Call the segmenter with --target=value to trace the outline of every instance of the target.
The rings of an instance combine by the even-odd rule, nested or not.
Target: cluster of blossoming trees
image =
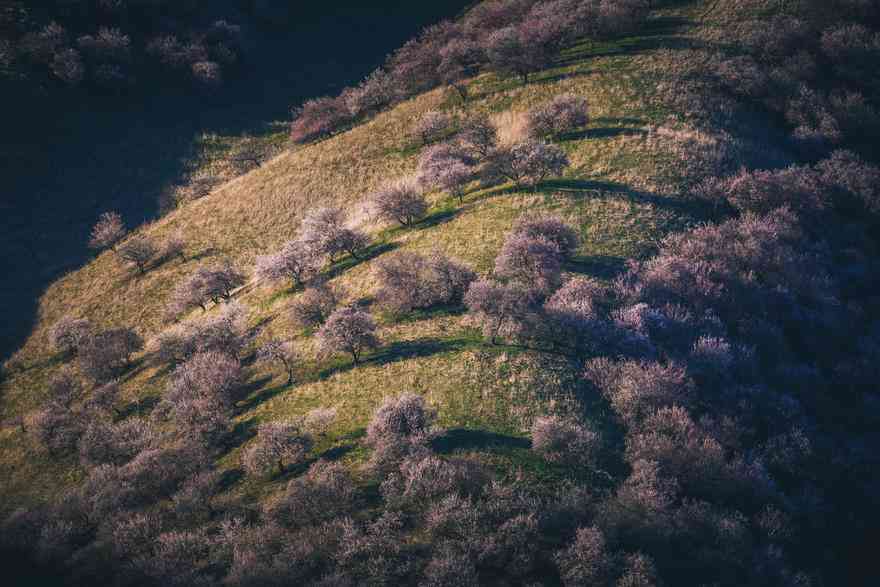
[[[66,564],[70,579],[142,584],[318,585],[399,584],[437,585],[536,584],[643,586],[667,584],[808,585],[839,579],[873,527],[872,501],[876,492],[870,448],[877,442],[880,335],[876,297],[876,236],[880,169],[850,150],[837,150],[825,157],[780,169],[746,169],[696,182],[688,195],[710,202],[718,220],[665,238],[653,255],[632,262],[611,281],[567,271],[580,246],[580,230],[557,215],[525,213],[508,233],[490,274],[480,277],[460,262],[435,254],[391,253],[372,259],[378,305],[397,315],[439,305],[464,305],[488,343],[518,346],[564,362],[584,382],[575,392],[584,410],[553,409],[530,426],[531,447],[555,483],[542,485],[526,474],[505,479],[471,451],[446,453],[436,411],[417,393],[388,397],[374,413],[361,442],[369,460],[360,468],[346,467],[315,449],[334,427],[335,411],[321,408],[289,420],[262,423],[241,451],[241,470],[251,478],[285,479],[287,485],[259,504],[227,491],[236,473],[216,469],[216,459],[243,444],[240,424],[252,339],[245,308],[233,299],[245,276],[230,265],[199,268],[174,291],[168,313],[176,318],[199,306],[210,311],[172,326],[157,337],[144,358],[171,371],[166,387],[148,417],[122,397],[118,381],[144,344],[128,329],[100,331],[84,319],[64,318],[53,327],[51,339],[67,364],[48,385],[49,403],[22,423],[39,445],[56,459],[78,457],[86,479],[48,506],[18,511],[3,523],[0,542],[5,549],[26,545],[43,562]],[[563,96],[530,112],[528,143],[502,146],[487,120],[428,113],[413,130],[424,146],[417,180],[387,185],[370,197],[377,217],[410,228],[429,211],[422,190],[438,188],[463,199],[471,182],[511,181],[531,186],[560,171],[558,147],[542,141],[584,126],[587,108],[576,96]],[[307,213],[295,239],[256,261],[256,275],[267,282],[287,281],[299,290],[289,314],[328,353],[347,352],[357,365],[379,344],[375,320],[326,279],[329,262],[340,268],[378,253],[338,208]],[[581,3],[613,12],[614,2],[512,2],[483,3],[463,22],[490,22],[510,36],[522,17]],[[292,385],[299,360],[289,341],[269,340],[256,347],[255,359],[281,366]],[[96,228],[93,241],[123,247],[121,225],[108,216]],[[846,547],[839,564],[827,557],[830,541]],[[414,53],[437,31],[406,47]],[[432,46],[436,55],[453,52],[445,44]]]

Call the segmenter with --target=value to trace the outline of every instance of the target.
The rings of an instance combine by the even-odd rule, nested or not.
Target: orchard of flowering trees
[[[748,42],[749,56],[721,63],[714,73],[730,92],[752,92],[796,126],[789,148],[810,157],[768,170],[746,165],[688,183],[687,197],[707,204],[707,222],[670,234],[610,279],[583,273],[571,258],[592,246],[572,217],[524,209],[481,274],[452,258],[406,250],[365,255],[371,241],[336,207],[308,210],[292,239],[255,261],[258,280],[292,284],[291,301],[276,315],[302,332],[265,335],[235,294],[247,277],[229,262],[193,268],[174,291],[170,305],[174,318],[200,306],[203,310],[145,342],[137,332],[70,311],[45,333],[62,367],[40,387],[42,404],[21,421],[39,458],[59,466],[79,463],[81,479],[58,488],[59,498],[11,513],[0,526],[0,547],[64,569],[69,581],[241,585],[470,585],[497,584],[603,585],[785,585],[858,584],[876,525],[873,447],[877,444],[877,366],[880,354],[876,284],[877,167],[843,129],[841,109],[861,110],[858,99],[804,87],[794,95],[765,93],[760,83],[787,84],[817,39],[837,82],[864,87],[880,15],[865,3],[805,3],[803,18],[778,17],[737,30]],[[518,352],[553,361],[571,374],[571,400],[542,402],[521,431],[513,431],[503,451],[447,448],[462,432],[439,427],[450,417],[441,391],[390,388],[341,445],[335,427],[358,419],[346,398],[328,398],[336,407],[305,407],[302,414],[253,409],[251,378],[256,369],[282,370],[290,387],[326,359],[347,354],[355,369],[372,370],[388,321],[426,307],[464,305],[463,323],[481,328],[486,351],[500,350],[499,365]],[[496,0],[479,4],[460,21],[433,26],[392,56],[387,66],[331,104],[320,105],[351,122],[401,98],[388,84],[416,91],[447,83],[469,99],[465,79],[494,61],[497,70],[528,79],[572,34],[599,38],[633,31],[650,4],[639,0]],[[565,94],[528,110],[528,140],[505,146],[489,119],[432,114],[417,122],[419,183],[381,186],[369,199],[379,217],[410,227],[427,212],[426,190],[440,189],[462,200],[469,184],[508,181],[532,188],[563,172],[568,156],[551,141],[582,129],[590,117],[583,97]],[[92,232],[92,244],[146,271],[157,255],[182,252],[182,238],[151,250],[138,235],[128,235],[119,215],[106,214]],[[330,279],[356,262],[369,262],[370,293],[360,300]],[[154,407],[131,402],[132,387],[144,384],[157,399]],[[147,365],[163,376],[136,378],[135,365]],[[76,76],[72,58],[56,65]]]
[[[294,142],[303,143],[329,136],[384,108],[435,87],[448,86],[463,100],[468,100],[468,80],[483,72],[518,78],[527,84],[533,75],[554,65],[563,47],[579,38],[602,39],[630,33],[638,29],[646,20],[649,4],[646,0],[494,0],[476,5],[461,19],[455,22],[447,21],[429,27],[390,56],[385,65],[371,74],[356,88],[347,88],[337,97],[322,97],[308,101],[295,110],[290,135]],[[433,114],[422,119],[414,133],[425,144],[443,137],[448,127],[442,114]]]

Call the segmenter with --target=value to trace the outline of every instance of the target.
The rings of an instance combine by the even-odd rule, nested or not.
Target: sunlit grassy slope
[[[489,270],[506,233],[520,214],[553,211],[580,228],[583,244],[567,270],[610,280],[632,258],[648,255],[661,237],[700,221],[700,213],[679,196],[670,145],[691,132],[666,114],[647,106],[655,81],[646,65],[666,45],[682,42],[699,5],[658,12],[646,34],[612,44],[580,44],[563,52],[557,67],[536,76],[528,85],[487,75],[471,82],[472,98],[465,104],[442,89],[409,100],[365,123],[321,143],[290,149],[254,171],[140,229],[158,239],[180,230],[188,240],[187,261],[170,261],[138,278],[107,252],[53,284],[40,300],[39,323],[8,369],[2,388],[3,425],[0,436],[0,513],[26,501],[49,498],[80,475],[74,459],[64,464],[44,458],[13,421],[46,401],[45,383],[60,363],[47,343],[47,329],[64,314],[83,316],[104,327],[131,325],[148,340],[164,328],[163,310],[173,285],[199,265],[226,258],[249,270],[256,255],[270,251],[293,236],[305,211],[315,206],[342,205],[375,239],[368,261],[342,262],[329,270],[335,282],[345,287],[351,300],[369,300],[372,294],[371,260],[393,250],[440,251],[463,260],[485,275]],[[236,296],[249,310],[258,341],[272,335],[295,340],[301,357],[295,385],[286,387],[281,373],[247,360],[250,396],[239,405],[237,446],[221,459],[222,467],[238,468],[238,456],[256,423],[301,414],[314,407],[336,407],[340,417],[313,454],[357,464],[367,456],[358,443],[370,415],[385,395],[409,391],[422,392],[439,411],[440,425],[458,432],[448,436],[446,449],[472,452],[497,465],[501,473],[553,478],[553,470],[531,458],[524,433],[537,413],[571,409],[570,396],[578,390],[577,364],[515,348],[487,346],[461,312],[427,312],[402,319],[378,313],[383,347],[356,369],[345,360],[320,360],[308,335],[292,328],[286,309],[297,293],[281,287],[250,283]],[[490,113],[507,139],[516,138],[524,110],[566,91],[587,96],[591,109],[590,127],[560,141],[573,163],[563,178],[548,181],[529,193],[505,186],[469,191],[462,204],[442,193],[431,194],[433,207],[427,219],[409,230],[374,225],[362,207],[366,197],[379,183],[414,173],[419,150],[407,133],[413,121],[429,109]],[[167,376],[143,358],[123,381],[130,414],[144,413],[163,390]],[[269,484],[241,481],[232,489],[259,496],[281,481]],[[599,408],[592,416],[600,426],[604,416]]]

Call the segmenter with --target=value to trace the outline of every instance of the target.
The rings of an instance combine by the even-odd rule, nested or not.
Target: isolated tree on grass
[[[313,249],[301,240],[290,240],[278,252],[268,255],[258,256],[256,262],[256,274],[258,278],[272,281],[289,280],[296,287],[301,287],[316,275],[320,267],[320,259]]]
[[[534,187],[548,177],[561,175],[569,163],[568,157],[562,149],[556,146],[541,142],[528,140],[509,147],[502,147],[497,149],[490,154],[484,170],[484,181],[491,183],[508,180],[518,185]]]
[[[561,278],[561,266],[562,256],[556,244],[548,239],[541,237],[534,238],[521,233],[512,232],[507,237],[496,259],[494,272],[497,276],[517,282],[526,287],[534,288],[542,292],[550,292],[558,286]]]
[[[133,264],[137,269],[139,274],[144,274],[149,263],[158,253],[158,249],[153,240],[146,236],[142,235],[136,235],[127,239],[118,247],[117,252],[119,258],[126,262]]]
[[[361,310],[351,307],[337,309],[316,333],[318,347],[323,353],[332,354],[343,352],[351,354],[355,365],[359,364],[362,355],[366,350],[375,348],[380,344],[375,334],[376,324],[369,314]]]
[[[286,465],[296,464],[302,461],[313,445],[313,440],[307,433],[303,431],[298,423],[292,422],[271,422],[260,425],[256,440],[244,453],[242,461],[245,469],[250,475],[258,476],[268,474],[275,470],[282,473]]]
[[[467,100],[468,95],[465,80],[476,75],[479,71],[480,66],[485,60],[485,53],[483,47],[476,41],[463,37],[458,37],[449,41],[439,52],[440,61],[437,70],[440,80],[456,91],[463,100]]]
[[[386,397],[381,405],[376,411],[368,426],[366,440],[369,445],[374,446],[403,439],[424,439],[428,437],[432,430],[437,414],[436,410],[427,405],[423,396],[413,393],[404,393],[397,397]]]
[[[300,240],[318,254],[328,256],[332,263],[339,254],[347,253],[355,259],[359,259],[358,253],[364,249],[369,243],[369,238],[363,233],[346,226],[346,216],[341,208],[324,207],[311,210],[304,218],[300,230]]]
[[[530,110],[527,116],[527,123],[529,135],[534,138],[542,138],[556,136],[571,132],[586,126],[589,120],[587,99],[573,94],[562,94],[547,103]]]
[[[64,316],[55,323],[50,330],[49,335],[50,342],[55,349],[59,352],[69,356],[76,354],[78,350],[87,340],[93,334],[93,327],[90,321],[86,319],[76,319],[68,315]]]
[[[257,360],[261,362],[271,363],[276,362],[280,363],[283,367],[288,376],[287,385],[293,384],[293,370],[296,359],[296,354],[291,342],[284,342],[277,339],[271,339],[262,345],[257,352]]]
[[[477,277],[470,269],[462,264],[435,253],[428,257],[409,252],[400,252],[377,261],[374,271],[379,288],[375,296],[381,305],[396,312],[407,312],[417,308],[425,308],[438,304],[446,304],[460,301],[470,284]]]
[[[414,181],[402,180],[385,186],[372,195],[371,204],[376,215],[381,219],[387,221],[395,221],[404,226],[409,226],[425,215],[428,208],[427,201]]]
[[[127,231],[120,215],[116,212],[111,211],[102,214],[92,230],[88,247],[99,250],[110,248],[115,251],[117,243],[126,235]]]
[[[221,300],[231,300],[233,290],[239,287],[245,283],[245,276],[228,262],[210,267],[200,267],[181,282],[173,291],[169,304],[169,313],[176,316],[191,308],[200,307],[205,311],[209,302],[220,303]]]

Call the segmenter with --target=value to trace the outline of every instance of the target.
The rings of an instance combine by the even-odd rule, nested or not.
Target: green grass
[[[650,103],[652,82],[635,61],[669,44],[678,43],[686,27],[679,21],[661,20],[650,33],[610,43],[582,43],[564,51],[557,67],[535,76],[529,85],[487,74],[471,82],[471,97],[465,104],[442,89],[420,96],[326,141],[287,150],[255,171],[227,183],[203,199],[185,205],[141,230],[159,239],[181,229],[189,240],[187,262],[171,261],[136,279],[108,253],[54,283],[40,301],[39,320],[2,385],[3,426],[0,430],[0,514],[18,505],[49,499],[82,477],[75,461],[54,462],[43,456],[10,420],[36,409],[45,399],[45,384],[58,363],[47,343],[47,328],[66,312],[87,316],[100,326],[131,325],[149,340],[165,327],[160,315],[171,287],[200,264],[228,257],[247,269],[258,254],[267,253],[292,237],[305,210],[318,205],[344,205],[375,240],[364,260],[342,259],[326,270],[330,278],[347,290],[349,301],[369,299],[375,287],[370,262],[396,249],[427,253],[435,249],[466,262],[482,274],[489,273],[506,234],[521,213],[554,212],[579,228],[583,243],[566,270],[611,280],[629,260],[649,255],[665,235],[685,229],[704,218],[704,212],[678,195],[663,143],[651,131],[666,124],[668,115]],[[251,284],[237,297],[250,308],[249,322],[261,325],[258,341],[273,335],[293,340],[301,357],[294,386],[285,385],[286,375],[264,364],[247,367],[251,390],[238,407],[235,441],[217,464],[231,471],[238,470],[241,451],[259,422],[297,417],[316,407],[335,407],[340,416],[310,456],[337,459],[356,468],[370,457],[360,442],[371,414],[386,396],[411,391],[423,394],[439,413],[438,425],[452,432],[439,444],[451,453],[476,455],[507,477],[522,474],[537,483],[555,484],[571,473],[537,459],[528,449],[527,431],[535,417],[548,412],[578,411],[613,438],[600,402],[581,397],[577,363],[522,348],[487,345],[461,309],[439,308],[400,317],[379,314],[381,347],[355,369],[346,357],[319,357],[310,334],[292,326],[286,308],[299,292],[288,286]],[[408,137],[409,126],[425,111],[438,108],[491,114],[512,125],[529,108],[565,91],[587,96],[591,106],[590,126],[560,141],[573,163],[563,178],[548,181],[528,192],[506,185],[469,191],[461,203],[445,194],[431,194],[432,207],[426,219],[409,229],[371,225],[360,212],[365,196],[383,181],[414,173],[419,150]],[[127,378],[122,388],[127,403],[160,396],[169,373],[148,365]],[[229,136],[204,136],[194,173],[214,173],[236,141]],[[258,500],[280,487],[285,477],[265,480],[237,479],[230,490]],[[284,143],[284,129],[278,128],[261,139],[274,145]]]

